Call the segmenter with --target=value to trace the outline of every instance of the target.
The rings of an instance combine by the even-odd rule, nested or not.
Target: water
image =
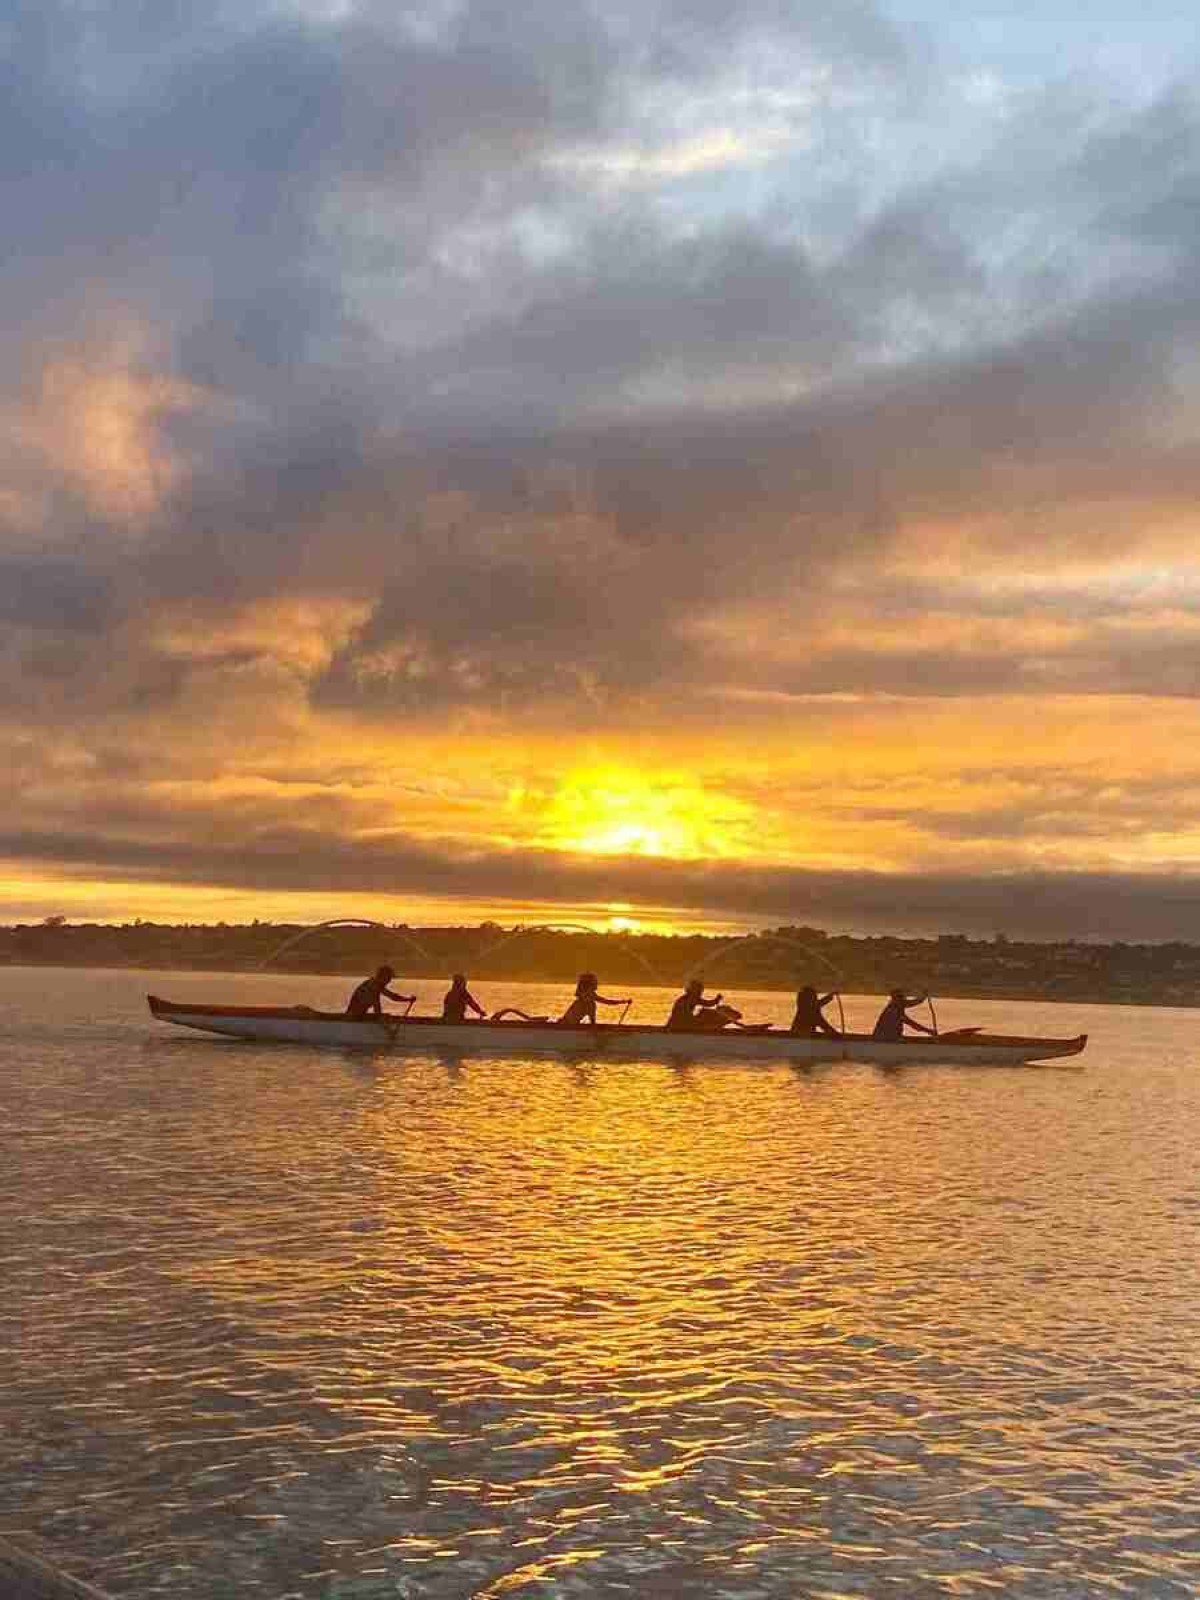
[[[69,1569],[127,1599],[169,1593],[180,1600],[600,1596],[742,1597],[1195,1596],[1200,1590],[1200,1012],[943,1002],[942,1024],[990,1021],[1025,1032],[1092,1033],[1080,1070],[743,1066],[378,1058],[208,1040],[151,1023],[142,996],[337,1003],[343,980],[0,969],[0,1528],[26,1530]],[[529,986],[504,993],[538,1010],[567,997]],[[747,1002],[748,1017],[785,1016],[785,996]],[[665,996],[641,991],[637,1015],[662,1016]]]

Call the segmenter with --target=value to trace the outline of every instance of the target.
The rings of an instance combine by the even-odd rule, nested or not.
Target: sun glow
[[[605,924],[608,931],[620,933],[636,933],[652,931],[641,918],[629,914],[631,908],[627,905],[610,908]]]
[[[694,783],[670,776],[648,777],[626,768],[596,767],[577,772],[564,779],[548,804],[544,819],[544,840],[559,849],[597,855],[626,855],[691,859],[712,855],[725,856],[738,852],[747,807],[726,797],[709,795]]]

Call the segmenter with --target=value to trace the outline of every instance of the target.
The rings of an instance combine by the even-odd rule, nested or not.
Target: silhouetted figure
[[[387,965],[379,967],[373,976],[363,980],[354,990],[347,1005],[345,1015],[350,1018],[363,1019],[372,1016],[384,1016],[382,1000],[386,998],[395,1002],[413,1004],[416,997],[392,992],[388,986],[395,976],[394,970]]]
[[[443,1022],[461,1023],[465,1022],[468,1009],[481,1019],[485,1014],[485,1008],[478,1003],[469,991],[465,974],[453,974],[451,986],[444,996],[442,1018]]]
[[[673,1004],[666,1026],[671,1030],[685,1030],[724,1025],[723,1021],[733,1019],[712,1020],[700,1014],[722,1006],[723,994],[719,993],[713,998],[704,998],[704,984],[699,979],[691,979],[687,984],[684,991]]]
[[[922,995],[907,996],[903,990],[895,990],[890,993],[888,1001],[879,1016],[873,1030],[873,1038],[894,1041],[902,1038],[906,1026],[933,1037],[937,1031],[908,1015],[906,1006],[923,1002],[926,997]]]
[[[577,982],[575,997],[558,1021],[563,1026],[580,1026],[586,1023],[596,1024],[596,1008],[599,1003],[608,1006],[629,1005],[629,1000],[606,998],[598,994],[598,979],[594,973],[586,972],[581,974]]]
[[[796,997],[796,1009],[790,1030],[791,1034],[809,1037],[820,1035],[831,1037],[842,1037],[841,1033],[824,1017],[823,1010],[836,996],[836,990],[820,997],[813,986],[807,985],[799,990]]]

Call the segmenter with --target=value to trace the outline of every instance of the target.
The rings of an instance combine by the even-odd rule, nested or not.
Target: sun
[[[596,855],[616,855],[688,859],[736,853],[736,835],[742,807],[724,797],[710,796],[701,787],[682,778],[644,775],[630,768],[590,767],[565,777],[551,798],[544,816],[543,839],[556,848]]]

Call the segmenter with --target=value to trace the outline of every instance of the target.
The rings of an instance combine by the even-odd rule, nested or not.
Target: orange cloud
[[[126,528],[140,527],[158,510],[185,470],[183,461],[162,435],[161,424],[170,415],[212,405],[212,397],[190,384],[155,370],[150,333],[123,316],[103,335],[84,347],[44,352],[19,402],[8,407],[5,424],[18,449],[17,488],[6,489],[6,499],[20,522],[32,528],[51,508],[52,484],[68,485],[95,515]]]

